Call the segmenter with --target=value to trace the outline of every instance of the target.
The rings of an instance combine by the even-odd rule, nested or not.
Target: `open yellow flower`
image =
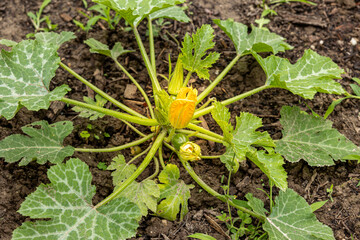
[[[186,127],[191,120],[195,111],[195,108],[197,100],[197,91],[198,90],[187,87],[182,87],[184,88],[181,88],[175,100],[171,103],[169,111],[169,120],[171,124],[174,128],[178,129]]]

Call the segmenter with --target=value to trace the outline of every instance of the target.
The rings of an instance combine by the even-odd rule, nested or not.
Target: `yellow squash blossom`
[[[185,142],[180,148],[180,152],[179,150],[180,156],[181,158],[186,161],[196,161],[201,159],[201,150],[200,146],[192,142]]]
[[[169,111],[169,120],[171,124],[174,128],[179,129],[186,127],[191,120],[195,111],[195,108],[197,100],[197,91],[198,90],[187,87],[182,87],[184,88],[181,88],[175,100],[171,103]]]

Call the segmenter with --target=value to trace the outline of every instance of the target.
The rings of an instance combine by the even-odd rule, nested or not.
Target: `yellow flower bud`
[[[193,161],[200,160],[201,158],[201,150],[200,146],[192,142],[186,142],[181,146],[179,151],[180,155],[180,158],[186,161]]]
[[[183,65],[181,60],[180,57],[179,57],[177,61],[173,75],[169,83],[168,90],[169,93],[173,95],[177,95],[179,91],[183,84]]]
[[[170,104],[169,115],[169,120],[171,124],[174,128],[178,129],[186,127],[191,120],[195,111],[195,109],[197,98],[197,90],[195,89],[190,88],[186,87],[182,87],[184,88],[181,88],[175,100]]]

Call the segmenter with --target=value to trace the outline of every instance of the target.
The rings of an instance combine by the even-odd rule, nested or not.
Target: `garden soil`
[[[270,17],[271,22],[266,26],[272,31],[286,38],[295,49],[279,55],[289,58],[292,63],[302,56],[304,50],[310,48],[322,55],[332,58],[346,73],[339,82],[350,92],[351,77],[360,77],[360,0],[316,0],[317,6],[296,3],[279,5],[275,9],[278,14]],[[74,31],[77,38],[63,45],[58,52],[62,61],[101,89],[140,113],[149,114],[139,93],[125,94],[125,87],[132,82],[107,58],[91,53],[83,41],[91,37],[111,46],[119,40],[127,49],[137,49],[133,35],[127,32],[123,23],[114,31],[107,30],[105,21],[98,23],[87,34],[74,25],[73,20],[85,22],[85,18],[78,11],[85,11],[82,1],[66,0],[55,0],[43,11],[58,27],[57,31]],[[305,198],[309,204],[319,201],[329,200],[323,207],[315,212],[318,219],[333,229],[336,239],[360,239],[360,166],[355,162],[338,162],[332,167],[310,167],[304,160],[297,163],[286,163],[285,167],[288,173],[289,187]],[[179,51],[177,41],[181,42],[186,31],[191,33],[203,24],[211,24],[215,30],[216,49],[222,56],[210,71],[212,81],[232,59],[235,55],[234,47],[227,36],[211,21],[215,18],[232,18],[249,26],[261,16],[260,0],[198,0],[186,4],[188,14],[192,20],[189,24],[171,21],[163,27],[156,39],[157,73],[167,74],[168,66],[167,58],[170,53],[174,64]],[[96,121],[82,120],[70,107],[60,103],[53,103],[49,110],[34,112],[23,109],[11,120],[0,119],[0,140],[12,134],[22,134],[21,127],[39,120],[46,120],[52,123],[64,120],[74,121],[74,132],[65,140],[65,144],[77,147],[112,147],[135,140],[139,137],[119,121],[106,117]],[[191,192],[189,211],[184,220],[171,222],[151,215],[141,220],[136,239],[186,239],[188,235],[198,232],[210,234],[218,240],[227,239],[226,226],[215,217],[227,211],[227,206],[196,186]],[[14,229],[30,219],[16,212],[27,195],[34,191],[42,183],[49,183],[46,173],[51,164],[41,165],[34,163],[21,167],[16,163],[6,163],[0,160],[0,240],[9,240]],[[276,139],[281,138],[280,109],[285,105],[300,106],[302,110],[310,112],[309,107],[322,116],[333,99],[340,98],[333,95],[317,94],[314,100],[305,100],[280,89],[268,89],[229,106],[233,124],[236,115],[243,111],[252,113],[262,118],[264,125],[260,130],[267,131]],[[26,34],[35,31],[27,15],[29,11],[36,12],[42,0],[1,0],[0,5],[0,37],[16,41],[25,39]],[[252,57],[246,56],[240,60],[211,95],[220,101],[263,85],[265,78],[264,73]],[[229,193],[242,200],[246,193],[252,193],[269,204],[268,198],[262,190],[269,192],[268,178],[249,161],[242,163],[239,172],[232,176]],[[356,144],[360,146],[360,134],[359,101],[349,99],[339,104],[329,118],[335,128]],[[110,163],[117,153],[98,154],[74,153],[79,158],[90,166],[97,192],[93,200],[95,204],[110,194],[113,188],[110,172],[101,170],[97,166],[99,162]],[[228,172],[218,158],[192,163],[193,167],[206,183],[219,192],[223,191],[221,187],[227,180]],[[151,95],[151,85],[139,51],[125,55],[120,61],[133,74],[146,91]],[[83,95],[93,97],[94,93],[65,71],[59,68],[51,87],[67,84],[71,87],[70,98],[81,100]],[[202,146],[204,155],[221,155],[225,149],[219,144],[202,141],[197,142]],[[208,85],[208,81],[194,78],[190,82],[201,92]],[[221,133],[220,129],[208,115],[203,120],[211,130]],[[88,123],[92,126],[90,139],[85,140],[79,136],[80,131],[87,130]],[[180,167],[182,179],[187,183],[196,185],[188,174]],[[180,166],[177,158],[166,151],[165,160]],[[139,179],[145,178],[154,171],[151,164]],[[146,28],[141,26],[139,30],[146,41]],[[122,152],[128,160],[131,156],[130,149]],[[109,133],[110,137],[94,138],[95,134],[102,137],[104,132]],[[333,193],[327,192],[333,185]],[[145,128],[141,128],[145,132],[150,132]]]

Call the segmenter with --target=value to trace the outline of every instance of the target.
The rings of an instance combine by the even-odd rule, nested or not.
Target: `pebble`
[[[356,46],[358,42],[359,41],[355,38],[351,38],[350,42],[352,46]]]

